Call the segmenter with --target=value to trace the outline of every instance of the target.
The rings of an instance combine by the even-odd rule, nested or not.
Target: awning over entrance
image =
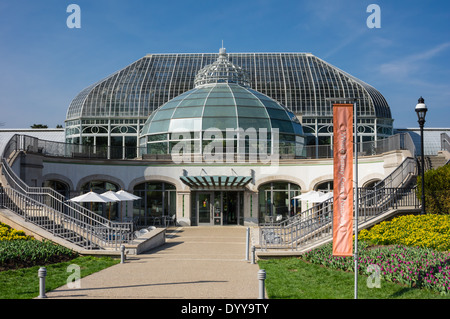
[[[180,178],[182,182],[192,188],[198,188],[202,189],[207,188],[243,188],[253,179],[249,176],[181,176]]]

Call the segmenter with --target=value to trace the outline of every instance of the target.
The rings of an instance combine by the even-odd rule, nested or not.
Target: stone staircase
[[[426,162],[427,160],[429,164],[428,168],[426,163],[425,167],[428,169],[435,169],[443,166],[447,163],[447,159],[442,155],[436,155],[432,156],[426,156]]]

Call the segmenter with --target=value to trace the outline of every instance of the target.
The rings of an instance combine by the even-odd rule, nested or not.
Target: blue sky
[[[274,0],[230,0],[226,1],[202,0],[167,1],[115,0],[14,0],[0,0],[0,120],[4,128],[26,128],[35,123],[47,124],[50,128],[64,123],[67,109],[72,99],[85,87],[130,64],[148,53],[191,52],[218,52],[222,39],[228,52],[309,52],[372,85],[384,95],[391,107],[395,127],[419,127],[414,109],[419,97],[424,96],[428,109],[426,127],[450,127],[450,1],[315,0],[296,1]],[[67,6],[72,3],[79,5],[81,12],[81,29],[71,29],[66,26]],[[381,12],[381,28],[368,29],[366,21],[371,13],[366,12],[368,5],[373,3],[379,5]]]

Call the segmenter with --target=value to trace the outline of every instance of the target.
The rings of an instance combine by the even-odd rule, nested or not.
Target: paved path
[[[47,298],[86,298],[90,299],[101,298],[133,298],[208,299],[258,299],[258,266],[245,260],[246,227],[232,226],[223,227],[197,227],[175,228],[167,231],[166,244],[149,252],[135,256],[129,256],[125,263],[116,265],[81,279],[81,287],[76,289],[69,289],[66,285],[47,293]]]

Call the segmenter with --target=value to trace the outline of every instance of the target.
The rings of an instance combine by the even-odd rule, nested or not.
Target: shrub
[[[427,213],[446,214],[450,214],[450,165],[445,165],[441,167],[436,169],[432,169],[425,172],[425,207]],[[421,183],[421,176],[418,176],[417,183],[417,197],[421,199],[422,190]]]

